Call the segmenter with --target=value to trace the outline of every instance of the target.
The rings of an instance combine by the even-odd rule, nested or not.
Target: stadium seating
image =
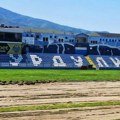
[[[83,68],[83,69],[91,65],[94,67],[92,68],[101,69],[120,69],[120,56],[115,56],[97,55],[90,55],[86,57],[81,55],[75,54],[50,54],[32,53],[28,53],[30,54],[21,55],[17,55],[9,54],[11,55],[6,54],[4,55],[0,55],[0,67],[5,67],[26,68]]]
[[[91,46],[89,51],[88,49],[88,54],[91,55],[104,55],[111,56],[109,55],[114,56],[112,55],[116,56],[119,56],[120,54],[120,49],[118,48],[114,48],[113,46],[113,48],[106,46],[98,46],[100,47],[96,46],[92,46],[92,48]]]
[[[17,66],[21,66],[19,65],[24,64],[26,63],[27,59],[26,55],[17,55],[9,54],[11,55],[6,54],[4,55],[0,55],[0,67],[4,67]],[[21,63],[21,64],[20,64],[20,63]]]
[[[75,49],[72,45],[68,44],[64,44],[63,43],[59,44],[51,44],[47,46],[44,47],[44,53],[55,53],[64,54],[62,53],[67,54],[75,54]]]
[[[28,54],[28,58],[31,64],[32,62],[33,66],[47,68],[59,68],[57,67],[62,68],[79,68],[83,66],[88,66],[89,64],[85,58],[84,56],[77,55],[73,55],[57,54]]]
[[[107,56],[101,55],[103,56],[97,55],[90,55],[89,57],[93,62],[96,66],[96,68],[101,69],[120,69],[120,56]]]
[[[93,46],[93,48],[92,46],[88,52],[90,52],[87,54],[94,55],[99,55],[101,53],[98,53],[97,46]]]
[[[7,55],[0,55],[0,67],[16,67],[33,68],[80,68],[84,66],[88,66],[90,65],[87,61],[84,56],[78,55],[74,55],[70,54],[72,55],[58,54],[49,54],[29,53],[30,54],[22,55],[11,55],[13,54]]]
[[[120,49],[114,48],[112,49],[113,55],[119,55],[120,57]]]

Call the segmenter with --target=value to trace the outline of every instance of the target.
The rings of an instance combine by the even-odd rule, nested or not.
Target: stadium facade
[[[120,69],[120,34],[108,33],[103,33],[99,32],[88,34],[81,33],[76,35],[70,34],[63,34],[49,33],[35,32],[31,30],[27,30],[17,27],[7,26],[1,25],[0,30],[0,67],[3,68],[7,68],[11,67],[16,68],[77,68],[81,68],[85,69],[89,68],[106,69]]]

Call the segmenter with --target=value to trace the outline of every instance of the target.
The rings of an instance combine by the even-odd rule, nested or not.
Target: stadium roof
[[[18,33],[23,33],[23,29],[19,28],[0,28],[0,32],[5,32]]]
[[[98,35],[104,37],[109,37],[120,38],[120,34],[114,33],[101,33],[97,32]]]

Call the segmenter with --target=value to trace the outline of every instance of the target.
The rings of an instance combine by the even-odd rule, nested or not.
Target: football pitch
[[[27,70],[26,68],[25,70],[21,69],[1,69],[0,72],[0,81],[30,81],[37,82],[35,81],[44,82],[68,82],[91,81],[119,81],[120,79],[120,71],[118,70],[49,70],[29,69]]]
[[[37,120],[42,119],[49,120],[56,119],[61,120],[59,119],[66,120],[68,119],[73,120],[86,119],[93,120],[93,118],[96,120],[97,118],[102,119],[106,118],[106,120],[110,120],[116,119],[116,120],[120,118],[120,76],[120,70],[56,70],[24,69],[1,69],[0,72],[0,119],[3,120],[19,120],[23,119],[26,120],[33,119]],[[36,85],[31,85],[34,83]]]

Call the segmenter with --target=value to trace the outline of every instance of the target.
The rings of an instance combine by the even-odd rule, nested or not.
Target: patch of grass
[[[95,102],[81,103],[62,103],[52,104],[42,105],[28,106],[23,106],[9,107],[2,107],[0,108],[0,112],[9,112],[22,111],[37,110],[45,110],[58,109],[73,108],[87,107],[91,107],[104,106],[105,106],[120,105],[120,101],[115,101],[111,102]]]
[[[42,81],[59,81],[63,82],[64,80],[64,82],[69,81],[107,81],[120,80],[119,73],[120,75],[120,71],[118,70],[99,70],[101,71],[93,70],[35,70],[37,69],[33,70],[32,68],[32,70],[10,69],[12,70],[8,69],[9,70],[5,69],[0,69],[0,81],[35,81],[37,80]]]

